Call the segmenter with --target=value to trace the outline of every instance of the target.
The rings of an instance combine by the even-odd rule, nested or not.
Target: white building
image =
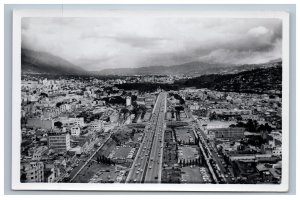
[[[67,133],[52,133],[48,134],[48,147],[58,152],[62,152],[67,151],[71,148],[70,145],[70,135]]]
[[[277,147],[272,150],[272,155],[275,156],[281,156],[282,154],[282,147]]]
[[[32,155],[32,160],[34,160],[39,161],[44,153],[48,150],[48,147],[44,146],[39,146],[39,147],[35,149]]]
[[[73,127],[71,127],[71,135],[74,136],[80,136],[81,131],[80,128],[81,127],[75,126]]]
[[[84,125],[84,118],[82,117],[78,118],[69,118],[69,124],[71,124],[75,126],[83,127]]]
[[[127,96],[126,99],[126,106],[128,106],[132,105],[132,100],[130,96]]]

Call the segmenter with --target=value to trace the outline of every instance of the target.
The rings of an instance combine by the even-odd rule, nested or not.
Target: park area
[[[178,127],[174,129],[174,130],[176,134],[176,140],[181,143],[184,144],[194,144],[195,140],[195,137],[192,129],[188,127]]]
[[[96,161],[92,160],[83,168],[83,169],[76,177],[73,181],[75,183],[88,183],[93,176],[100,170],[104,170],[104,171],[108,170],[110,171],[114,171],[115,167],[114,166],[101,163],[97,163]]]
[[[207,183],[211,182],[211,179],[209,174],[206,168],[202,167],[194,166],[186,166],[186,167],[181,168],[182,172],[181,178],[182,176],[181,182],[184,183]]]

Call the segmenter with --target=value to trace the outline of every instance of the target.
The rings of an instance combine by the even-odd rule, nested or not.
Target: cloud
[[[263,26],[260,26],[252,28],[246,33],[253,36],[258,37],[262,35],[264,35],[270,32],[269,31],[266,27]]]
[[[112,39],[113,39],[121,43],[124,43],[131,46],[132,47],[136,47],[145,48],[153,46],[159,45],[160,42],[163,42],[167,40],[167,39],[156,37],[151,37],[133,36],[124,36],[122,37],[106,37]]]
[[[88,70],[100,70],[104,68],[114,68],[139,67],[153,65],[171,65],[194,61],[221,62],[231,64],[247,64],[263,62],[281,57],[282,37],[282,24],[280,20],[276,19],[218,19],[200,18],[164,17],[164,18],[153,16],[149,17],[124,17],[88,18],[26,18],[22,19],[22,47],[34,50],[47,52],[61,57]]]

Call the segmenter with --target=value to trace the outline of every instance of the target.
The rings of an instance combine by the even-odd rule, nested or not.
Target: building
[[[32,128],[36,128],[49,129],[53,129],[54,127],[54,123],[52,119],[43,119],[35,118],[31,118],[27,120],[27,127]]]
[[[244,133],[245,129],[243,128],[238,127],[234,127],[232,128],[221,128],[209,129],[208,131],[208,135],[214,135],[214,138],[242,138],[244,137]]]
[[[132,105],[132,100],[130,96],[127,96],[126,99],[126,106],[128,106]]]
[[[155,105],[156,97],[153,95],[149,95],[145,97],[145,104],[147,108],[150,108]]]
[[[211,108],[210,113],[214,113],[218,115],[229,116],[234,116],[247,115],[251,115],[252,113],[252,111],[251,110],[247,110],[231,109],[233,110],[225,109],[212,109]]]
[[[36,148],[31,151],[32,153],[32,160],[38,161],[41,160],[42,156],[45,154],[48,149],[48,147],[44,146],[40,146]]]
[[[101,120],[94,120],[96,121],[92,121],[92,122],[88,124],[88,128],[89,127],[94,130],[97,131],[101,131],[103,128],[104,122]]]
[[[46,182],[50,183],[55,182],[56,179],[60,176],[60,172],[59,168],[55,167],[51,167],[53,168],[45,168],[44,173],[44,182]]]
[[[71,125],[80,126],[78,127],[83,127],[84,125],[84,118],[82,117],[78,118],[69,118],[69,124]]]
[[[32,182],[32,183],[37,182],[44,182],[44,166],[43,162],[31,162],[29,163],[22,163],[21,166],[21,182],[29,183]]]
[[[137,105],[145,105],[145,97],[137,97],[136,101]]]
[[[75,127],[71,127],[71,135],[74,136],[80,136],[80,131],[81,133],[80,128],[81,127],[76,126]]]
[[[49,133],[48,136],[48,147],[56,151],[57,152],[63,152],[67,151],[71,148],[70,145],[70,135],[67,133]]]
[[[282,156],[282,147],[275,147],[272,151],[272,155],[275,156]]]
[[[239,161],[244,160],[242,161],[249,160],[254,160],[254,161],[266,159],[269,159],[273,156],[270,154],[234,154],[236,155],[232,155],[229,157],[230,161],[237,161],[235,160]]]

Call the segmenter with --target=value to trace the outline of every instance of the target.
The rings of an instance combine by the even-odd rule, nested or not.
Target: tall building
[[[132,103],[131,97],[129,96],[127,96],[126,99],[126,106],[130,106]]]
[[[22,163],[21,166],[21,182],[43,182],[44,180],[44,166],[43,162],[32,162],[28,163]]]
[[[56,151],[57,152],[64,152],[70,150],[70,135],[67,133],[49,133],[48,136],[48,147]]]

